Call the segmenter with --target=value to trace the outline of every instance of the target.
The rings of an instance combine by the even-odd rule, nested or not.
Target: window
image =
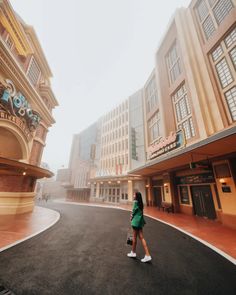
[[[218,24],[220,24],[226,16],[231,10],[233,8],[233,4],[232,4],[231,0],[221,0],[217,2],[213,9],[214,15]]]
[[[217,46],[215,50],[211,54],[211,60],[213,67],[215,70],[219,85],[221,86],[221,90],[223,101],[224,99],[225,108],[229,110],[231,120],[236,122],[236,81],[235,77],[236,67],[236,28],[233,28],[221,42]]]
[[[215,30],[215,27],[213,22],[211,16],[208,16],[207,18],[202,25],[203,29],[204,32],[207,39],[209,39],[213,34]]]
[[[231,32],[225,39],[225,43],[227,48],[228,48],[233,44],[236,42],[236,27],[235,29],[231,31]]]
[[[146,88],[146,98],[147,108],[147,112],[149,112],[156,106],[158,102],[157,91],[156,87],[155,76],[150,80],[150,81]]]
[[[176,42],[175,42],[169,51],[166,57],[166,61],[169,74],[169,78],[171,83],[175,83],[174,82],[178,77],[181,73],[180,58],[178,53],[177,46]]]
[[[224,57],[217,65],[216,63],[216,68],[221,84],[223,88],[230,84],[233,80],[232,75],[231,75],[229,67],[225,58]]]
[[[200,21],[203,21],[205,19],[209,12],[208,9],[208,7],[205,1],[201,1],[198,6],[197,9],[198,14]]]
[[[192,118],[191,110],[188,97],[187,96],[187,91],[185,85],[182,85],[172,96],[172,101],[173,103],[176,116],[176,121],[178,130],[179,129],[183,129],[185,132],[186,139],[188,139],[195,136],[195,131]]]
[[[231,0],[203,0],[199,1],[196,7],[196,13],[201,27],[207,40],[211,37],[216,30],[216,29],[230,12],[234,6]]]
[[[159,138],[160,136],[160,118],[159,111],[155,113],[155,114],[148,122],[149,136],[150,142],[152,142]]]
[[[188,191],[188,187],[186,186],[181,186],[179,187],[180,195],[180,199],[182,204],[190,204],[189,194]]]
[[[34,57],[32,57],[28,68],[27,75],[32,84],[35,86],[37,83],[41,74],[40,68],[39,67]]]
[[[220,44],[213,52],[212,55],[212,57],[214,61],[218,60],[219,57],[223,54],[223,50]]]
[[[234,47],[230,52],[231,59],[233,64],[236,70],[236,47]]]
[[[228,107],[230,111],[231,115],[233,121],[236,121],[236,86],[234,86],[234,87],[225,93],[225,96],[227,101]]]
[[[8,34],[5,41],[7,45],[9,48],[9,49],[13,49],[12,48],[14,44],[14,43],[9,34]]]

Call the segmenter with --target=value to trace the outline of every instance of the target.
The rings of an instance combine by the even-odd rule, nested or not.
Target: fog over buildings
[[[52,87],[60,105],[53,111],[56,123],[49,131],[43,157],[43,161],[48,163],[50,167],[54,172],[63,165],[68,166],[70,148],[73,134],[80,132],[122,101],[142,87],[154,67],[154,54],[176,8],[189,5],[190,0],[167,0],[163,2],[152,0],[122,0],[118,1],[104,0],[99,1],[91,0],[70,0],[66,2],[66,13],[64,2],[55,0],[47,1],[12,0],[11,4],[15,10],[26,22],[34,27],[53,73]]]

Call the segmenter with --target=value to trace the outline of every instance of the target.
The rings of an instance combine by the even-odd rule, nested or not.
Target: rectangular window
[[[154,116],[148,121],[149,133],[150,142],[152,142],[159,138],[160,136],[160,116],[159,112],[160,111],[156,112]]]
[[[149,112],[156,106],[158,102],[157,91],[156,87],[155,76],[150,80],[150,81],[146,88],[145,92],[146,94],[146,100],[147,108],[147,112]]]
[[[31,61],[28,68],[27,73],[27,75],[32,84],[35,86],[37,83],[41,74],[41,71],[34,57],[32,55]]]
[[[203,29],[204,32],[207,40],[212,36],[215,31],[215,27],[212,19],[210,15],[209,15],[202,25]]]
[[[9,34],[8,34],[6,38],[6,41],[5,41],[7,45],[9,48],[10,49],[12,49],[14,43]]]
[[[231,0],[219,0],[213,9],[213,12],[215,17],[218,24],[220,24],[223,20],[229,13],[233,7]]]
[[[225,43],[227,48],[229,48],[232,44],[236,43],[236,27],[235,29],[231,31],[229,35],[225,38]]]
[[[232,1],[230,0],[200,0],[197,5],[196,8],[196,13],[198,17],[200,25],[201,26],[205,36],[206,40],[207,40],[213,35],[217,28],[222,22],[232,9],[234,6]]]
[[[175,83],[173,82],[178,78],[182,71],[181,69],[179,53],[178,52],[177,43],[175,42],[169,51],[166,56],[166,62],[169,74],[169,78],[171,83]]]
[[[205,19],[209,12],[207,5],[205,1],[206,0],[202,0],[204,1],[201,1],[197,7],[197,10],[199,18],[201,22]]]
[[[172,96],[172,100],[174,107],[176,115],[176,121],[178,130],[179,129],[183,129],[185,132],[186,139],[188,139],[195,136],[195,131],[192,118],[191,110],[188,97],[187,95],[187,91],[185,85],[182,85]]]
[[[188,187],[186,186],[181,186],[179,187],[180,195],[180,199],[182,204],[190,204],[189,194],[188,191]]]
[[[235,121],[236,121],[236,86],[234,86],[234,87],[230,89],[230,90],[225,93],[226,100],[228,105],[229,110],[231,114],[232,120]]]
[[[215,62],[223,53],[223,50],[220,44],[212,53],[212,57]]]
[[[216,70],[216,73],[218,77],[218,82],[221,87],[222,97],[224,104],[226,109],[228,109],[231,116],[228,120],[236,121],[236,108],[235,104],[236,104],[235,100],[236,82],[235,76],[236,64],[236,28],[234,27],[227,35],[224,39],[219,42],[218,46],[211,54],[212,59],[211,60],[213,66]],[[220,62],[217,58],[220,52]]]
[[[232,75],[231,75],[229,67],[225,58],[223,58],[220,62],[216,64],[216,68],[218,75],[219,78],[222,86],[222,88],[224,88],[228,85],[233,81]]]
[[[236,70],[236,47],[234,47],[230,52],[231,59],[233,64]]]

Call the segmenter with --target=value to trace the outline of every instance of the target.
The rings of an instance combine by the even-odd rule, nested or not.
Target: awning
[[[223,155],[236,153],[236,126],[225,130],[215,134],[205,139],[186,147],[173,151],[161,156],[156,158],[142,166],[129,172],[129,174],[136,174],[144,176],[152,175],[156,174],[170,171],[187,165],[191,162],[196,162],[219,157],[223,156]]]
[[[37,179],[46,177],[49,178],[55,175],[50,171],[46,169],[44,169],[40,167],[24,163],[16,160],[0,157],[0,175],[4,174],[5,175],[22,175],[31,176],[37,178]]]

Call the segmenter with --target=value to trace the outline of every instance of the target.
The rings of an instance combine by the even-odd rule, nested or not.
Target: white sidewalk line
[[[14,246],[27,240],[32,238],[37,235],[43,232],[51,227],[55,224],[57,223],[60,218],[60,213],[54,210],[46,208],[43,209],[51,211],[55,214],[55,219],[50,224],[46,226],[42,229],[30,235],[25,237],[25,238],[18,240],[17,241],[10,244],[4,247],[0,248],[0,252],[1,252],[10,248]],[[39,207],[42,208],[44,207]]]
[[[146,216],[174,228],[183,233],[191,237],[216,252],[223,257],[228,260],[235,265],[236,265],[236,259],[231,256],[225,252],[216,247],[208,242],[180,228],[172,224],[159,219],[147,214],[143,214]],[[63,200],[55,199],[54,202],[59,203],[67,204],[72,205],[87,206],[94,207],[98,207],[112,209],[116,209],[128,211],[132,211],[131,210],[124,208],[123,208],[116,206],[105,205],[95,204],[78,203],[65,201]]]

